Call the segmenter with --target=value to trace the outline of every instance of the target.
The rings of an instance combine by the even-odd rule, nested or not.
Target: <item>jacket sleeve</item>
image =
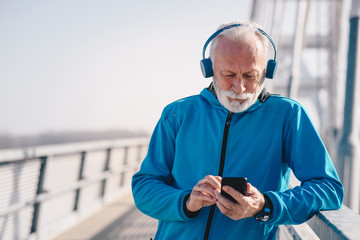
[[[339,179],[331,159],[322,141],[305,110],[301,106],[296,112],[294,116],[290,118],[284,129],[283,145],[284,147],[283,154],[285,159],[288,163],[296,178],[301,182],[300,186],[288,190],[284,192],[270,191],[265,193],[270,197],[273,204],[273,214],[267,224],[285,224],[289,225],[294,224],[300,224],[308,220],[318,211],[323,210],[340,209],[343,199],[343,187]]]
[[[190,219],[185,214],[183,208],[183,203],[185,196],[191,192],[191,190],[180,190],[172,186],[173,179],[171,173],[175,152],[176,124],[177,123],[169,121],[165,108],[161,117],[156,126],[150,141],[148,152],[143,162],[139,171],[132,177],[132,188],[134,200],[137,208],[145,214],[160,220],[171,221],[184,221]]]

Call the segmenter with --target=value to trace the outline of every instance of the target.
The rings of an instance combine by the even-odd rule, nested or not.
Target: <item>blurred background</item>
[[[0,0],[0,227],[0,239],[48,239],[82,220],[129,191],[131,176],[138,168],[146,152],[148,140],[164,107],[171,102],[187,96],[197,94],[212,81],[202,77],[199,64],[204,43],[220,24],[241,20],[252,20],[260,23],[265,31],[271,35],[277,46],[278,71],[274,79],[266,81],[266,88],[271,92],[292,98],[301,103],[307,109],[333,160],[345,188],[345,204],[358,214],[360,205],[359,108],[356,104],[360,99],[358,64],[358,24],[360,5],[358,0],[200,0],[195,1],[135,0],[129,1],[117,0],[35,1]],[[68,222],[58,229],[59,222]],[[100,234],[97,239],[106,239]]]
[[[267,88],[272,92],[295,98],[307,108],[322,136],[337,133],[341,122],[344,97],[348,35],[349,1],[307,1],[309,6],[299,7],[299,1],[243,1],[227,0],[223,2],[214,0],[170,2],[162,0],[106,1],[7,1],[0,2],[0,110],[1,114],[0,129],[0,148],[18,147],[89,139],[150,135],[164,107],[169,103],[180,98],[198,93],[212,81],[202,77],[199,67],[203,44],[216,29],[218,25],[236,20],[256,20],[273,37],[277,45],[279,67],[276,79],[269,81]],[[294,48],[296,33],[301,33],[300,47]],[[291,96],[288,88],[293,77],[295,82]],[[305,19],[302,25],[298,20],[299,13]]]
[[[1,113],[0,132],[3,143],[9,147],[9,140],[13,140],[15,145],[47,142],[52,137],[62,138],[75,132],[70,139],[83,134],[89,137],[90,133],[96,132],[102,137],[107,134],[111,137],[111,132],[117,136],[131,132],[150,135],[163,109],[170,102],[186,96],[198,93],[211,82],[202,78],[199,65],[203,44],[218,25],[240,19],[249,19],[252,1],[236,1],[232,0],[223,2],[213,0],[168,2],[164,0],[146,1],[142,0],[126,1],[82,1],[5,1],[0,1],[0,109]],[[13,137],[26,136],[22,141]]]

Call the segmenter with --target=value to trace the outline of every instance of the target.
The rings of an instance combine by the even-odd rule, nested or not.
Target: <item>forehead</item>
[[[214,67],[232,67],[253,68],[260,69],[265,67],[265,53],[264,48],[260,40],[255,37],[247,41],[235,42],[224,37],[220,37],[218,41],[217,47],[215,51]]]

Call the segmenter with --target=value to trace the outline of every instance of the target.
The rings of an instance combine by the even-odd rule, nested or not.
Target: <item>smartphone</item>
[[[229,199],[235,203],[237,202],[236,200],[227,193],[222,190],[222,187],[226,185],[231,187],[235,189],[244,195],[246,195],[247,185],[247,178],[241,177],[224,177],[222,178],[221,187],[221,194]]]

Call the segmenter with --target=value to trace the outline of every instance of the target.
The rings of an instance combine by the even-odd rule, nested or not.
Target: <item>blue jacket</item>
[[[298,103],[285,97],[271,96],[263,102],[257,101],[245,112],[232,114],[220,104],[212,92],[204,88],[201,94],[176,101],[165,108],[151,138],[148,153],[141,166],[140,171],[133,176],[132,186],[135,203],[138,209],[150,216],[159,220],[158,230],[155,239],[203,239],[205,232],[209,230],[209,239],[275,239],[278,224],[299,224],[304,222],[320,210],[341,208],[343,197],[343,189],[329,155],[304,108]],[[196,217],[190,218],[184,214],[183,203],[185,196],[190,193],[194,185],[207,175],[218,176],[221,155],[225,155],[223,176],[247,177],[248,181],[261,192],[269,196],[273,204],[273,212],[269,221],[260,223],[251,218],[235,221],[222,214],[217,207],[211,220],[211,227],[206,230],[209,216],[210,207],[204,207]],[[301,182],[301,186],[289,190],[290,169]]]

